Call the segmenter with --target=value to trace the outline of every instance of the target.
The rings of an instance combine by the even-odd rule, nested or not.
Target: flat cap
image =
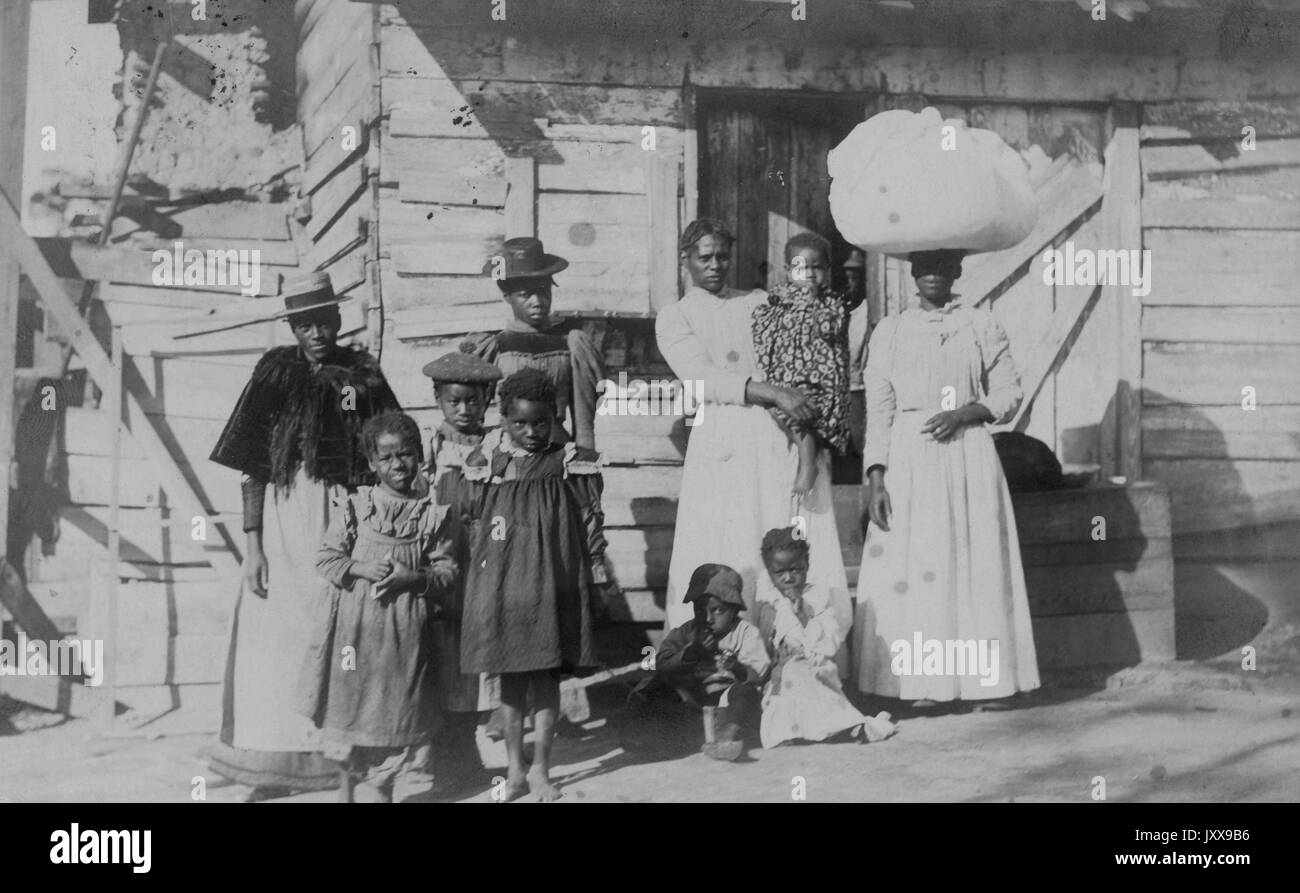
[[[501,370],[495,365],[473,354],[458,351],[447,354],[425,365],[421,372],[435,382],[474,384],[488,384],[500,380],[503,376]]]

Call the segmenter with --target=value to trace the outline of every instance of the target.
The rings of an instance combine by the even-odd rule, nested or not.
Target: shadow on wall
[[[1181,660],[1203,660],[1232,652],[1257,639],[1270,623],[1270,607],[1258,597],[1257,575],[1225,572],[1223,565],[1255,566],[1260,562],[1275,562],[1300,556],[1300,523],[1265,524],[1236,464],[1228,461],[1228,438],[1206,412],[1161,393],[1144,389],[1143,478],[1164,483],[1169,489],[1172,514],[1169,553],[1174,559],[1175,657]],[[1126,578],[1124,569],[1116,567],[1115,578],[1133,589],[1135,599],[1142,596],[1141,574]],[[1064,431],[1063,440],[1084,436],[1090,428]],[[1243,411],[1240,424],[1247,427],[1258,417]],[[1113,399],[1106,413],[1116,411]]]

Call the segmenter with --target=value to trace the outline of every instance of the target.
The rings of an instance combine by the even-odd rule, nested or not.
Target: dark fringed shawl
[[[373,482],[359,436],[365,420],[382,411],[401,409],[376,360],[364,350],[339,348],[314,371],[297,346],[270,349],[259,361],[209,459],[281,488],[289,488],[301,465],[312,479],[352,487]],[[343,390],[349,385],[355,390],[349,394]]]

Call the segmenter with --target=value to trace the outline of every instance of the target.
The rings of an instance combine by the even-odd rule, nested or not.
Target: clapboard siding
[[[1300,102],[1294,98],[1255,103],[1258,121],[1210,104],[1176,104],[1150,110],[1140,155],[1146,181],[1142,209],[1145,248],[1151,251],[1152,291],[1142,299],[1141,335],[1143,343],[1142,430],[1144,475],[1171,487],[1174,532],[1189,542],[1176,548],[1180,562],[1216,559],[1258,560],[1257,545],[1226,534],[1238,526],[1262,532],[1300,519],[1300,321],[1295,282],[1300,272],[1300,140],[1259,138],[1254,149],[1241,148],[1241,122],[1252,123],[1261,135],[1290,135]]]

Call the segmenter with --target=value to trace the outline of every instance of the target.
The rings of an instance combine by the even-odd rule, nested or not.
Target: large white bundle
[[[831,177],[830,204],[835,223],[845,239],[863,249],[896,255],[943,248],[972,252],[1002,250],[1023,241],[1035,224],[1037,210],[1025,163],[995,132],[967,127],[960,119],[942,119],[937,109],[928,107],[918,114],[903,110],[884,111],[858,125],[828,156],[828,170]]]

